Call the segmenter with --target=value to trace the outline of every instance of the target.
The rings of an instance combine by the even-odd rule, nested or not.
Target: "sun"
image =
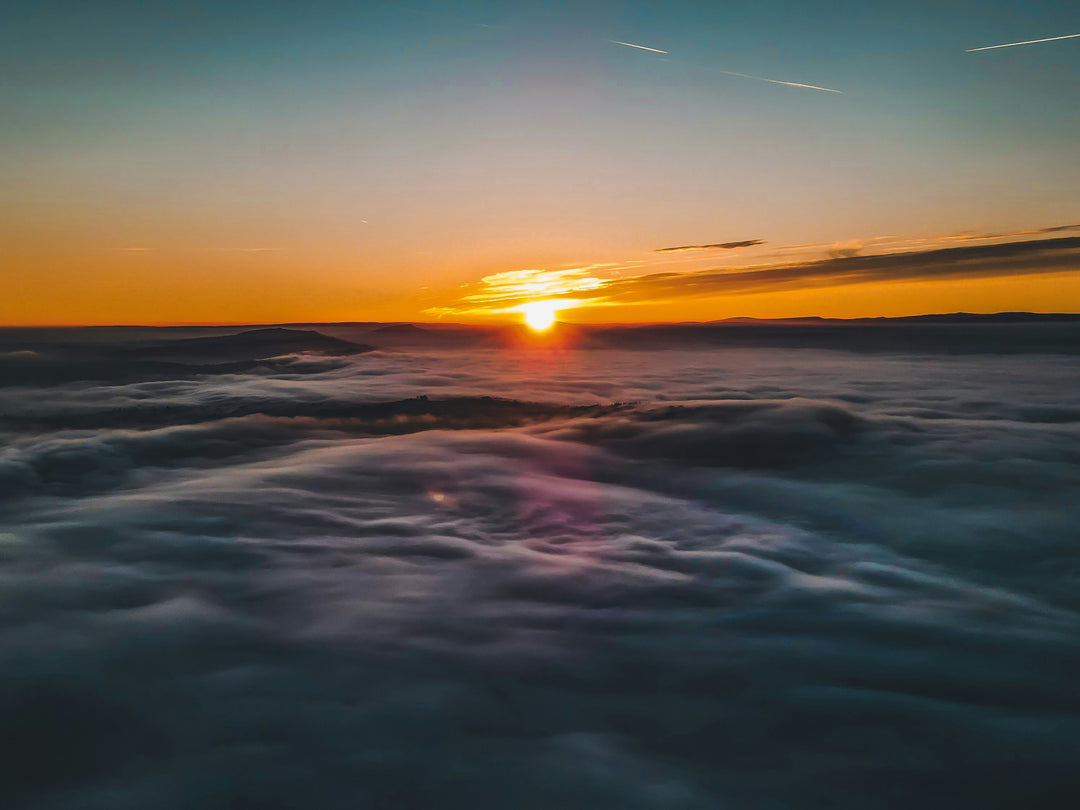
[[[527,326],[535,332],[544,332],[551,328],[555,322],[555,315],[559,308],[558,302],[552,301],[537,301],[522,305],[519,309],[523,314],[524,320]]]

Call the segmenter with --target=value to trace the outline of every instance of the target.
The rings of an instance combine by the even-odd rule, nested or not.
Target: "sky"
[[[1080,34],[1080,5],[1070,2],[626,2],[111,2],[0,1],[0,282],[0,323],[11,324],[310,322],[376,320],[495,322],[516,319],[531,301],[554,301],[562,320],[584,322],[684,321],[730,317],[869,316],[951,311],[1080,311],[1080,37],[976,52],[972,48]]]

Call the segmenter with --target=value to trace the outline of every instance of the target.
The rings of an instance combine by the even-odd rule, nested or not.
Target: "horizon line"
[[[521,325],[517,320],[490,322],[409,320],[376,321],[372,320],[349,320],[345,321],[267,321],[169,322],[151,323],[145,322],[13,324],[0,324],[0,330],[43,329],[100,329],[123,328],[164,329],[200,328],[227,328],[238,327],[261,328],[315,326],[351,326],[368,325],[377,327],[403,325],[446,327],[495,328]],[[999,316],[1063,316],[1080,318],[1080,310],[1073,311],[1009,310],[983,311],[956,310],[948,312],[920,312],[902,315],[866,315],[846,317],[814,315],[763,317],[743,315],[735,315],[706,320],[660,320],[588,322],[555,320],[558,324],[583,327],[682,325],[709,324],[743,320],[768,322],[773,321],[821,320],[830,321],[895,320],[917,318],[964,316],[990,317]]]

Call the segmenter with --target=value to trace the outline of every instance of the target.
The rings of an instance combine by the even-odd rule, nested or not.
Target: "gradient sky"
[[[1033,2],[512,2],[65,2],[0,0],[0,320],[8,324],[490,319],[532,297],[559,297],[589,305],[562,314],[578,321],[697,320],[734,316],[891,315],[960,310],[1080,311],[1080,233],[1080,207],[1080,39],[967,53],[980,46],[1080,33],[1080,4],[1064,0]],[[716,276],[769,267],[773,275],[741,285]],[[659,252],[663,248],[758,241],[762,244]],[[733,74],[820,86],[838,93],[774,84]],[[668,51],[665,56],[611,43],[611,39]],[[534,284],[507,293],[506,278]],[[963,245],[988,252],[940,253]]]

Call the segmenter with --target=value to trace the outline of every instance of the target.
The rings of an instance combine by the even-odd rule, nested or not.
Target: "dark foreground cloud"
[[[582,352],[545,367],[513,353],[367,354],[294,372],[251,372],[188,380],[1,390],[0,642],[0,804],[17,810],[115,808],[638,808],[1066,807],[1075,803],[1080,733],[1080,624],[1075,527],[1080,519],[1080,401],[1071,357],[866,356],[754,350],[720,352]]]
[[[602,300],[610,302],[631,302],[697,296],[883,282],[970,279],[1080,271],[1080,237],[1062,237],[984,245],[953,247],[880,255],[854,255],[755,269],[739,269],[684,273],[658,273],[612,280],[602,288]]]

